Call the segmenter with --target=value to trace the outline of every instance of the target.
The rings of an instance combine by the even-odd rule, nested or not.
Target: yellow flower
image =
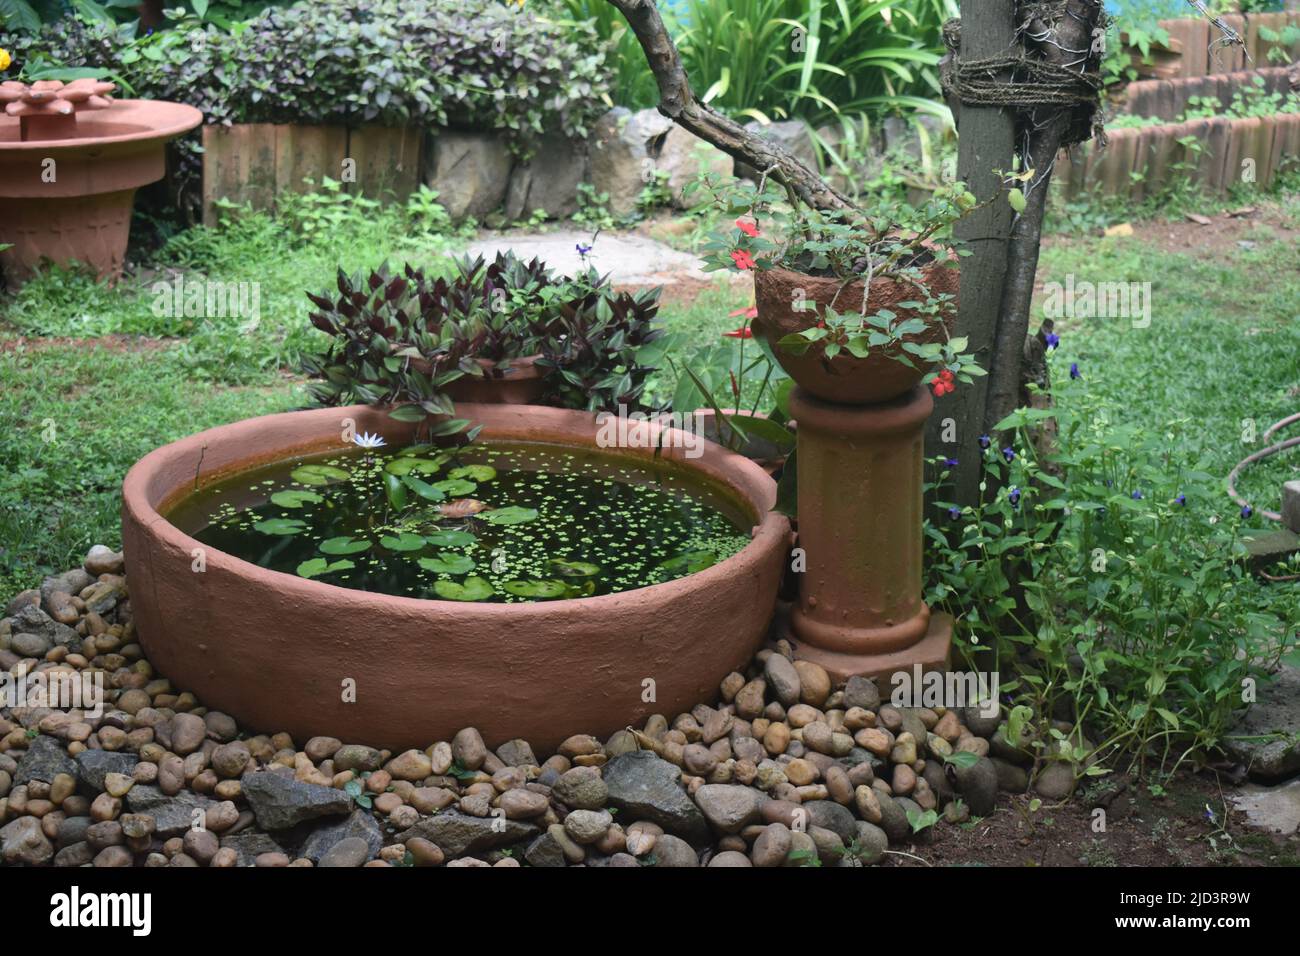
[[[8,51],[0,47],[0,70],[7,70],[12,61],[11,57]]]

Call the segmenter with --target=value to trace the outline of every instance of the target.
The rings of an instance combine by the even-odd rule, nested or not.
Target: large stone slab
[[[501,207],[505,199],[510,179],[513,158],[503,138],[495,134],[469,133],[441,129],[430,132],[429,157],[426,169],[426,184],[439,193],[439,201],[455,221],[471,217],[480,219]]]
[[[550,219],[566,218],[578,210],[578,186],[586,180],[588,172],[587,145],[556,134],[541,138],[530,160],[516,163],[511,171],[505,201],[505,215],[510,222],[525,219],[540,209]]]
[[[242,793],[255,814],[259,827],[272,831],[288,829],[308,821],[322,817],[343,815],[350,812],[353,806],[351,797],[343,791],[295,780],[292,776],[271,771],[254,771],[241,777]]]
[[[316,825],[302,842],[298,855],[318,862],[327,852],[344,839],[359,838],[365,841],[369,850],[368,859],[373,859],[379,852],[383,844],[382,830],[373,815],[366,811],[358,809],[341,821]]]
[[[52,782],[55,776],[61,773],[66,773],[76,779],[80,771],[75,760],[69,756],[60,741],[51,736],[41,734],[31,739],[28,743],[27,751],[19,761],[13,781],[15,785],[21,785],[33,780]]]
[[[711,283],[728,281],[724,274],[704,272],[700,258],[643,236],[627,234],[602,233],[596,240],[588,261],[603,274],[609,273],[611,283],[618,286],[669,285],[690,281]],[[500,251],[513,250],[521,259],[528,260],[536,256],[558,273],[569,275],[585,271],[587,267],[577,252],[578,244],[589,245],[592,241],[591,232],[565,231],[540,234],[509,233],[480,239],[467,247],[466,253],[471,256],[481,255],[490,260]],[[737,278],[736,285],[753,282],[746,274]]]
[[[1224,747],[1229,755],[1246,766],[1252,779],[1267,783],[1277,782],[1300,773],[1300,670],[1284,664],[1272,681],[1258,687],[1258,700],[1226,737]]]
[[[1228,796],[1235,808],[1243,812],[1251,824],[1287,836],[1297,833],[1300,828],[1300,777],[1285,784],[1273,787],[1247,785]]]
[[[596,192],[607,196],[609,210],[617,216],[628,216],[637,211],[639,198],[646,185],[653,182],[657,158],[665,138],[673,126],[673,122],[652,108],[633,113],[622,107],[617,107],[596,121],[590,141],[590,180]]]
[[[153,785],[136,784],[126,795],[125,800],[128,810],[133,813],[149,814],[155,821],[155,835],[163,839],[183,834],[197,822],[201,823],[208,808],[215,805],[215,801],[189,790],[184,790],[174,796],[169,796]]]

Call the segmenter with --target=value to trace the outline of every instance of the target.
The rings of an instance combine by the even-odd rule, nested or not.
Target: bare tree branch
[[[771,170],[771,177],[794,191],[801,200],[818,209],[829,210],[855,208],[853,203],[782,146],[749,132],[732,120],[699,101],[692,90],[678,51],[667,32],[654,0],[607,0],[623,14],[641,45],[658,85],[660,97],[659,111],[688,131],[730,155],[738,161],[760,170]]]

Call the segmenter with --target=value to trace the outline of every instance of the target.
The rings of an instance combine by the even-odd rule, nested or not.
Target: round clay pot
[[[535,405],[539,402],[545,390],[543,370],[536,365],[540,354],[509,360],[508,367],[500,377],[493,376],[492,371],[497,363],[482,358],[477,362],[485,371],[485,376],[479,377],[466,375],[448,384],[445,389],[449,397],[456,403]]]
[[[10,281],[21,280],[46,259],[62,264],[76,262],[91,266],[101,278],[115,278],[123,267],[135,190],[165,175],[165,142],[201,124],[203,115],[192,106],[162,101],[116,100],[106,109],[76,113],[75,137],[21,140],[20,120],[0,115],[0,222],[5,223],[4,238],[12,247],[0,253],[0,260]]]
[[[472,725],[493,745],[519,736],[548,752],[572,733],[610,734],[657,712],[675,714],[716,697],[718,684],[731,670],[742,670],[766,636],[790,542],[790,523],[774,511],[776,484],[753,462],[706,442],[699,457],[689,458],[680,434],[608,454],[669,461],[715,488],[753,523],[751,542],[734,556],[699,573],[642,589],[583,599],[521,604],[483,604],[415,599],[349,589],[269,570],[201,544],[166,520],[169,510],[199,487],[247,469],[288,457],[340,449],[345,419],[358,431],[381,434],[391,445],[409,441],[415,427],[365,405],[272,415],[215,428],[155,450],[130,469],[123,486],[123,537],[136,631],[149,660],[178,687],[194,692],[206,706],[228,713],[252,731],[287,731],[299,742],[319,734],[396,749],[424,748]],[[483,427],[483,438],[597,447],[599,427],[592,412],[510,405],[464,405],[457,411]],[[343,700],[347,686],[355,687],[355,702]]]
[[[874,353],[861,360],[843,351],[828,362],[818,344],[799,357],[777,344],[783,337],[815,326],[826,309],[869,314],[888,308],[904,320],[915,313],[898,307],[898,303],[916,299],[918,291],[914,286],[888,278],[872,280],[865,311],[862,307],[864,284],[860,279],[845,286],[841,279],[813,276],[776,268],[755,273],[757,316],[752,323],[753,331],[767,342],[784,370],[812,396],[836,404],[870,404],[888,401],[907,393],[929,370],[929,366],[908,367],[886,353]],[[955,296],[944,323],[952,327],[960,278],[959,271],[941,260],[921,268],[923,280],[932,292]],[[936,325],[925,334],[910,339],[920,343],[942,340],[941,329]],[[815,304],[816,308],[799,311],[794,307],[799,302]]]

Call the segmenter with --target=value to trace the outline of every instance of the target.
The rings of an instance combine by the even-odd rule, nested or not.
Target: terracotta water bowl
[[[11,283],[21,281],[45,259],[65,265],[75,262],[90,266],[103,279],[120,275],[126,250],[135,190],[166,175],[165,143],[201,124],[203,115],[191,106],[163,101],[107,99],[113,84],[84,81],[26,85],[9,82],[0,85],[0,103],[7,104],[0,116],[0,242],[12,246],[0,253],[0,263]]]
[[[340,449],[344,419],[397,445],[410,440],[414,427],[366,405],[272,415],[215,428],[157,449],[131,468],[123,485],[123,537],[138,639],[161,674],[257,731],[288,731],[298,742],[319,734],[395,748],[424,747],[473,725],[494,745],[518,736],[547,751],[576,732],[609,734],[656,713],[677,714],[710,697],[725,674],[744,665],[766,635],[790,541],[790,524],[773,511],[776,486],[757,464],[709,443],[699,458],[687,459],[682,441],[665,440],[660,455],[714,488],[754,525],[750,543],[734,556],[694,575],[641,589],[582,599],[520,604],[481,604],[415,599],[349,589],[265,569],[202,545],[167,521],[167,514],[197,489],[238,472],[289,457]],[[482,438],[595,447],[598,427],[592,413],[531,406],[466,404],[457,413],[483,426]],[[649,460],[656,449],[644,447],[614,453]],[[355,686],[355,703],[343,698]]]
[[[500,375],[494,374],[496,363],[485,359],[478,360],[486,373],[483,377],[465,376],[448,384],[445,389],[447,394],[453,401],[482,404],[534,404],[542,398],[545,390],[545,382],[542,369],[535,364],[541,356],[539,354],[510,360]]]
[[[917,298],[916,287],[888,278],[872,280],[863,311],[863,281],[845,284],[834,277],[818,277],[777,268],[755,273],[757,317],[751,322],[754,332],[768,343],[784,370],[812,396],[832,403],[857,405],[885,402],[908,393],[930,369],[925,366],[908,367],[885,354],[871,354],[861,360],[844,351],[828,362],[817,345],[798,357],[777,344],[785,335],[801,332],[815,325],[826,308],[833,307],[838,313],[859,312],[870,315],[884,308],[894,311],[902,320],[913,314],[897,304]],[[960,277],[958,270],[937,262],[922,268],[922,279],[933,293],[957,295]],[[926,335],[915,337],[916,342],[940,341],[940,328],[934,327]],[[800,311],[794,305],[799,301],[815,307]],[[955,319],[955,308],[947,320]]]

